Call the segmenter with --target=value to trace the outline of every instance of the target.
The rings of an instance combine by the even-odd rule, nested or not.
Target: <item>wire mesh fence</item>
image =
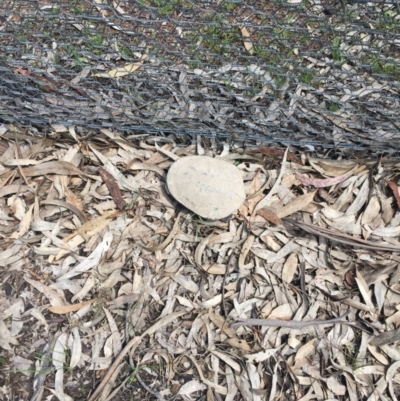
[[[106,128],[136,134],[142,133],[213,136],[235,140],[256,140],[301,146],[400,149],[400,6],[398,2],[329,0],[104,0],[3,0],[0,6],[0,121],[17,124],[21,127],[47,127],[51,130],[57,125],[72,126],[85,132]]]

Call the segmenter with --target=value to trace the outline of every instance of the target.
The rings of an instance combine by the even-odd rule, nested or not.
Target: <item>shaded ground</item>
[[[162,133],[249,140],[257,138],[269,143],[291,144],[306,149],[315,146],[368,149],[372,147],[384,150],[400,148],[399,85],[400,26],[399,9],[397,2],[330,2],[317,0],[303,1],[194,1],[180,0],[94,1],[68,2],[61,0],[41,3],[5,0],[0,7],[0,49],[2,56],[0,63],[0,114],[2,121],[43,129],[43,124],[56,123],[73,126],[87,134],[93,129],[110,128],[130,133]]]

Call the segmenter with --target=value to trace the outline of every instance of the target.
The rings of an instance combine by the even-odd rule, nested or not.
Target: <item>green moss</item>
[[[75,48],[70,47],[69,46],[68,51],[74,60],[77,67],[82,67],[84,63],[83,60],[84,59],[80,57],[78,53],[75,49]]]
[[[93,46],[99,46],[103,44],[103,40],[104,40],[103,36],[100,34],[93,34],[95,35],[91,35],[90,40]]]
[[[312,84],[315,75],[314,72],[311,70],[305,70],[300,73],[299,78],[300,82],[310,85]]]
[[[398,19],[395,19],[399,16],[398,15],[397,11],[389,9],[382,13],[379,13],[379,15],[376,26],[377,29],[386,30],[391,30],[398,29],[400,28],[400,24]]]
[[[235,9],[236,5],[234,2],[227,1],[223,3],[222,6],[225,10],[229,11],[233,11]]]
[[[212,17],[213,24],[200,28],[197,33],[189,34],[188,38],[193,45],[197,46],[200,41],[202,47],[214,53],[222,55],[231,54],[234,50],[235,47],[243,46],[243,39],[239,30],[232,28],[229,24],[225,24],[221,19],[221,15],[217,14]],[[199,51],[197,48],[195,51]]]
[[[362,362],[359,357],[359,348],[354,348],[346,346],[343,346],[342,351],[343,354],[347,365],[351,366],[352,369],[355,370],[358,368],[360,363]]]
[[[342,50],[340,48],[341,43],[341,39],[338,37],[337,37],[333,39],[332,48],[332,59],[338,62],[343,62],[344,59]]]
[[[341,108],[339,104],[334,102],[329,102],[326,107],[327,110],[334,113],[335,112],[337,112]]]
[[[83,14],[83,7],[82,9],[81,5],[75,4],[73,8],[72,9],[72,10],[75,15],[79,15]]]
[[[385,75],[391,78],[396,80],[400,79],[400,64],[397,60],[389,59],[385,59],[378,55],[374,55],[366,58],[366,63],[371,67],[372,73],[376,74]]]
[[[273,77],[275,81],[276,88],[279,89],[284,85],[287,79],[287,77],[283,75],[273,75]]]
[[[139,0],[141,4],[147,5],[158,8],[157,13],[161,16],[169,16],[174,13],[174,11],[178,8],[182,8],[191,9],[192,5],[189,1],[185,0],[153,0],[149,1],[143,0]]]

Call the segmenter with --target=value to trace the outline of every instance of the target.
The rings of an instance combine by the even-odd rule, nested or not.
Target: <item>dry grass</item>
[[[400,350],[397,345],[399,316],[399,211],[398,182],[400,162],[392,158],[349,160],[331,159],[265,148],[263,153],[220,145],[185,145],[172,138],[141,137],[130,141],[105,129],[95,137],[83,139],[71,128],[53,127],[59,134],[43,139],[3,128],[0,187],[1,272],[0,303],[0,392],[4,400],[40,400],[54,393],[59,400],[206,400],[395,400],[398,391]],[[247,200],[235,215],[224,221],[205,221],[178,206],[165,190],[164,178],[174,158],[201,153],[231,161],[242,171],[247,191]]]

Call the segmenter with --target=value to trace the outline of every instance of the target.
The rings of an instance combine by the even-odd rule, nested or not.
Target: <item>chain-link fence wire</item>
[[[3,0],[0,9],[0,121],[16,124],[20,127],[53,127],[58,124],[86,131],[106,128],[135,134],[152,133],[169,133],[192,136],[205,136],[309,146],[393,149],[400,149],[400,6],[398,2],[329,0],[93,0]]]

